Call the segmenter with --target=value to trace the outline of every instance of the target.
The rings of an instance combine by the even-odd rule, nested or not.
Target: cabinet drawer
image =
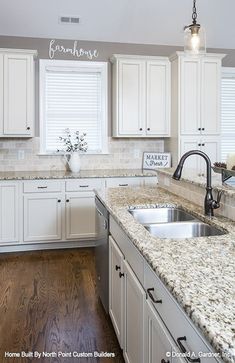
[[[88,179],[78,179],[66,181],[66,190],[67,192],[84,191],[91,191],[95,188],[101,188],[104,184],[104,180],[102,179],[90,179],[86,178]]]
[[[108,178],[106,181],[106,187],[122,187],[137,186],[141,186],[143,182],[143,178],[139,177],[124,177],[120,178]]]
[[[23,184],[23,189],[24,193],[34,193],[53,192],[61,192],[62,190],[63,182],[56,180],[36,180],[34,181],[25,181]]]
[[[144,259],[137,249],[129,239],[123,231],[113,219],[111,216],[110,223],[110,232],[117,244],[120,249],[124,255],[125,258],[135,273],[141,283],[143,284],[144,278]]]
[[[161,317],[176,342],[178,338],[182,337],[186,337],[186,341],[182,340],[181,342],[186,349],[197,356],[198,352],[208,353],[213,351],[213,350],[196,329],[193,324],[168,291],[164,285],[159,278],[149,266],[145,262],[144,280],[144,284],[146,292],[150,289],[155,289],[149,292],[153,295],[153,298],[159,302],[155,303],[153,301],[147,292],[148,300],[157,311]],[[216,363],[218,362],[214,357],[210,358],[208,357],[200,357],[200,363]],[[180,349],[179,342],[178,344],[178,349]]]

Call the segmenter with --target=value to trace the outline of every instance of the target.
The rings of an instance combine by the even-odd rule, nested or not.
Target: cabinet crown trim
[[[222,59],[227,56],[227,54],[215,53],[209,53],[194,55],[188,55],[184,52],[182,51],[178,51],[169,56],[169,59],[171,62],[178,58],[187,58],[198,59],[209,58],[213,58]]]
[[[24,54],[33,55],[35,59],[36,58],[38,54],[37,50],[26,49],[22,49],[6,48],[0,48],[0,53],[5,53],[14,54],[12,53]]]
[[[145,61],[149,61],[153,60],[158,61],[169,61],[169,58],[165,56],[151,56],[139,55],[135,55],[117,54],[113,54],[111,58],[110,59],[111,62],[114,63],[118,61],[118,60],[127,59],[136,59]]]

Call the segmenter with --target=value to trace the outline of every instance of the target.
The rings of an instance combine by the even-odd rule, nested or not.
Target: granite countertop
[[[181,180],[184,181],[188,182],[192,184],[197,185],[202,187],[206,187],[206,176],[199,176],[197,171],[194,169],[189,169],[185,168],[184,170],[183,168]],[[235,196],[235,188],[234,186],[226,185],[222,184],[221,174],[215,173],[212,168],[212,187],[217,190],[222,190],[224,194],[226,194],[230,196]],[[165,175],[172,177],[173,174],[175,170],[175,168],[168,168],[164,169],[158,169],[157,173]]]
[[[146,176],[150,177],[152,176],[156,176],[156,172],[151,170],[133,169],[95,169],[91,170],[83,170],[78,173],[74,173],[67,171],[62,170],[42,171],[16,171],[0,172],[0,180],[27,180],[48,179],[65,179],[88,178],[98,178],[121,177],[141,177]]]
[[[97,193],[111,214],[141,253],[183,309],[214,349],[219,352],[224,362],[235,363],[235,238],[235,223],[223,217],[215,217],[211,218],[203,216],[203,208],[195,205],[159,187],[147,188],[115,188],[97,191]],[[204,221],[230,232],[219,236],[182,239],[162,239],[151,236],[147,230],[133,218],[127,210],[129,206],[137,206],[153,207],[171,204],[182,207]]]

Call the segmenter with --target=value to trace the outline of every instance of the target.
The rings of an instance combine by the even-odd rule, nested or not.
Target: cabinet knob
[[[69,199],[66,199],[67,204],[69,201]]]
[[[62,200],[58,199],[58,203],[62,202],[60,201]]]
[[[201,146],[201,144],[198,144],[198,146]]]
[[[203,131],[206,129],[203,127],[202,130]]]
[[[124,273],[119,272],[119,276],[121,279],[124,275]]]
[[[199,131],[201,131],[201,128],[198,128]]]
[[[122,268],[120,266],[116,265],[115,268],[116,271],[120,270]]]
[[[150,131],[150,128],[147,128],[147,131]]]
[[[140,128],[138,129],[141,131],[144,129]]]
[[[205,146],[205,143],[202,143],[201,146]]]
[[[30,130],[30,127],[27,127],[27,130]]]

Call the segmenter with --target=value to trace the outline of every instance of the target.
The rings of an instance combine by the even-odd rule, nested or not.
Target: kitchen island
[[[203,213],[203,207],[198,206],[159,187],[150,188],[110,188],[97,192],[98,196],[106,206],[114,220],[118,224],[154,271],[177,302],[215,352],[219,353],[220,360],[230,363],[235,361],[235,340],[234,336],[235,322],[235,284],[234,280],[235,272],[234,262],[235,258],[235,226],[234,222],[223,217],[207,218]],[[128,207],[144,207],[169,206],[180,206],[204,222],[228,232],[222,235],[216,236],[182,239],[162,239],[154,237],[139,223],[132,216],[128,211]]]

